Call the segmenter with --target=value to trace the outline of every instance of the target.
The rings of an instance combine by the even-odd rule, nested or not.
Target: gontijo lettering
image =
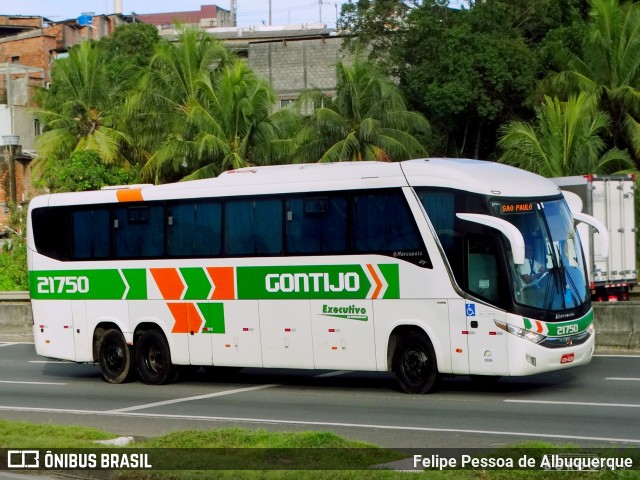
[[[314,273],[296,273],[268,274],[265,278],[265,287],[267,291],[272,293],[283,292],[340,292],[344,291],[353,292],[357,292],[360,288],[360,280],[359,275],[355,272],[350,272],[346,273],[342,272],[332,275],[326,272],[316,272]]]

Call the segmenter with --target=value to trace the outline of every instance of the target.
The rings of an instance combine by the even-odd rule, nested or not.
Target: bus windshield
[[[584,304],[589,297],[584,258],[579,238],[567,204],[561,199],[552,200],[527,202],[511,201],[492,201],[491,205],[495,215],[511,223],[520,230],[525,241],[525,262],[521,265],[514,264],[511,254],[508,256],[514,302],[527,307],[553,311],[572,309]]]

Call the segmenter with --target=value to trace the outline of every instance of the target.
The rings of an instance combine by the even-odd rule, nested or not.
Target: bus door
[[[469,374],[504,375],[509,374],[506,333],[495,325],[496,320],[502,322],[506,321],[506,312],[491,305],[500,305],[505,302],[503,297],[507,294],[504,279],[498,258],[497,238],[491,235],[477,234],[468,234],[465,239],[466,273],[466,289],[473,296],[486,301],[486,303],[466,299],[464,307],[464,314],[466,321],[467,349],[469,353]]]

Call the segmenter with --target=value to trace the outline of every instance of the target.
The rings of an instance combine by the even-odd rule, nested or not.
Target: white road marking
[[[229,390],[191,397],[187,397],[163,401],[129,407],[107,411],[109,413],[121,413],[167,405],[197,400],[212,398],[263,389],[280,386],[275,384],[269,384],[267,385],[263,385]]]
[[[631,439],[607,437],[597,437],[548,433],[540,433],[505,431],[420,427],[393,425],[360,424],[352,423],[328,422],[279,419],[220,417],[197,415],[185,415],[157,414],[134,412],[104,411],[74,410],[43,408],[0,406],[0,411],[14,411],[38,413],[72,414],[87,415],[132,417],[183,420],[242,423],[275,424],[329,427],[338,427],[406,431],[457,433],[536,438],[586,441],[628,443],[640,445],[640,438]]]
[[[32,345],[35,343],[33,342],[0,342],[0,347],[3,347],[17,345]]]
[[[595,357],[599,357],[608,358],[606,357],[613,358],[640,358],[640,355],[636,355],[616,354],[597,354],[593,356]]]
[[[606,380],[619,381],[640,381],[640,378],[636,378],[618,377],[607,377]]]
[[[504,402],[511,403],[541,404],[550,405],[561,405],[582,406],[601,407],[624,408],[640,408],[640,404],[622,404],[606,403],[584,402],[555,401],[535,400],[525,400],[509,399],[505,399]]]
[[[63,360],[31,360],[33,361],[29,361],[29,363],[40,364],[72,364],[76,362],[74,362]]]
[[[325,378],[337,376],[345,374],[353,373],[353,371],[336,371],[332,372],[329,372],[324,374],[316,375],[315,378]]]
[[[18,384],[39,385],[63,385],[61,386],[67,385],[66,383],[46,382],[41,382],[19,381],[4,381],[0,380],[0,383],[9,384]]]

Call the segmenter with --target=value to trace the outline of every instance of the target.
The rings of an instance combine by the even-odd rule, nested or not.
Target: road
[[[435,393],[419,396],[399,393],[391,374],[377,373],[245,369],[232,380],[215,381],[200,372],[195,372],[179,383],[165,386],[149,386],[136,382],[120,385],[110,385],[101,380],[98,366],[48,360],[37,356],[31,343],[0,343],[0,418],[46,423],[93,426],[122,435],[151,436],[178,430],[218,428],[236,426],[282,431],[318,430],[333,431],[345,437],[373,442],[381,446],[416,448],[459,448],[504,446],[528,440],[585,446],[640,446],[640,356],[598,356],[586,367],[523,378],[506,378],[493,385],[480,385],[465,377],[445,379]]]

